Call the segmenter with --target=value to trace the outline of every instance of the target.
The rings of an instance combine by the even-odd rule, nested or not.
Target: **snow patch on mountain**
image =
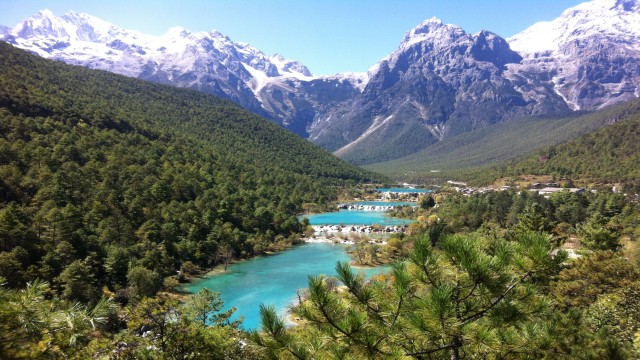
[[[72,12],[57,17],[50,10],[43,10],[12,28],[0,28],[0,39],[44,57],[86,67],[104,70],[140,79],[194,89],[226,98],[303,136],[307,136],[306,127],[322,112],[362,92],[369,80],[365,73],[348,73],[325,76],[314,76],[305,65],[298,61],[290,60],[278,54],[268,55],[246,43],[235,42],[217,30],[206,32],[192,32],[182,27],[173,27],[159,37],[123,29],[87,14]]]
[[[640,42],[637,41],[640,36],[640,2],[636,0],[596,0],[583,3],[566,10],[557,18],[548,22],[538,22],[520,33],[507,39],[512,49],[522,54],[531,54],[551,52],[561,56],[560,50],[562,46],[583,39],[595,36],[601,36],[621,39],[629,48],[640,50]]]
[[[567,9],[557,18],[548,22],[539,22],[508,39],[510,47],[520,53],[524,58],[521,64],[510,65],[506,76],[512,79],[524,76],[530,80],[529,95],[535,98],[535,93],[544,88],[552,89],[573,110],[593,110],[637,97],[640,80],[640,0],[592,0]]]
[[[222,68],[248,83],[249,87],[256,94],[269,81],[282,77],[307,81],[316,78],[301,62],[289,60],[277,54],[269,56],[245,43],[235,43],[226,36],[217,31],[193,33],[182,27],[172,27],[162,36],[153,36],[119,28],[112,24],[84,13],[70,12],[61,16],[56,16],[49,10],[45,9],[12,28],[3,30],[2,39],[19,47],[33,52],[44,57],[110,71],[133,77],[140,77],[151,68],[167,72],[167,80],[172,81],[177,76],[198,70],[207,72],[218,71]]]
[[[350,149],[356,145],[364,141],[371,135],[379,129],[390,122],[394,116],[393,114],[386,117],[378,116],[373,119],[371,126],[367,129],[355,140],[334,152],[334,155],[341,156],[345,154]]]
[[[451,42],[451,39],[465,34],[464,30],[458,26],[450,24],[444,24],[441,20],[436,17],[429,18],[416,27],[406,33],[400,45],[399,50],[405,50],[415,44],[420,42],[429,41],[437,43],[446,43]]]
[[[368,83],[369,81],[369,76],[367,72],[346,72],[333,75],[329,75],[321,76],[320,78],[325,80],[342,82],[346,82],[351,84],[355,88],[362,92]]]

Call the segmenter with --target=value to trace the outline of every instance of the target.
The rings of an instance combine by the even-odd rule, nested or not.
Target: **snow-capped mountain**
[[[471,35],[456,25],[447,25],[435,18],[426,21],[407,33],[397,50],[370,68],[367,88],[351,102],[317,118],[310,128],[310,139],[352,162],[365,163],[391,159],[417,151],[445,137],[523,116],[562,113],[574,110],[593,110],[640,96],[640,0],[594,0],[566,10],[560,17],[550,22],[536,24],[507,40],[487,31]]]
[[[539,22],[508,39],[512,49],[526,56],[533,56],[537,54],[554,54],[562,57],[562,48],[573,42],[579,42],[589,38],[604,36],[619,43],[623,43],[639,51],[640,45],[637,41],[640,33],[640,5],[637,0],[598,0],[580,4],[566,10],[557,18],[549,22]]]
[[[596,0],[577,5],[564,11],[559,17],[549,22],[539,22],[520,33],[508,39],[510,46],[524,57],[524,61],[511,69],[516,77],[525,76],[538,82],[552,86],[555,92],[563,97],[572,109],[593,110],[614,103],[629,100],[640,95],[640,0]]]
[[[161,36],[152,36],[122,29],[87,14],[69,13],[58,17],[44,10],[12,28],[0,27],[0,39],[45,57],[153,81],[191,88],[225,97],[252,111],[268,118],[351,161],[362,164],[392,159],[418,151],[446,137],[524,116],[563,113],[573,110],[592,110],[640,96],[640,0],[593,0],[568,9],[552,22],[538,23],[507,40],[489,31],[470,34],[456,25],[444,24],[436,18],[427,20],[405,34],[398,48],[364,73],[338,74],[334,76],[315,76],[302,64],[277,55],[269,56],[246,43],[236,43],[217,31],[192,33],[182,28],[173,28]]]
[[[318,81],[345,88],[349,94],[358,92],[364,80],[353,75],[326,77],[316,77],[300,62],[286,59],[280,55],[269,56],[246,43],[236,43],[217,31],[192,33],[182,27],[173,27],[161,36],[152,36],[133,31],[126,30],[87,14],[71,12],[58,17],[46,9],[10,29],[2,29],[3,40],[44,57],[151,81],[195,89],[227,98],[250,110],[269,118],[304,135],[308,124],[296,122],[296,104],[289,104],[285,111],[280,107],[265,105],[272,102],[271,89],[277,88],[289,98],[291,91],[295,91],[297,96],[304,92],[305,85]],[[306,94],[302,97],[307,103],[302,111],[309,112],[309,106],[315,106],[314,95]]]
[[[547,96],[536,102],[527,101],[523,96],[503,74],[509,64],[519,64],[523,57],[512,50],[504,39],[486,30],[472,35],[457,26],[443,23],[438,19],[432,17],[407,33],[398,48],[369,70],[370,79],[364,91],[355,100],[315,121],[310,128],[310,139],[351,161],[363,163],[387,160],[415,152],[448,136],[462,132],[470,131],[498,122],[535,113],[568,111],[566,105],[560,96]]]

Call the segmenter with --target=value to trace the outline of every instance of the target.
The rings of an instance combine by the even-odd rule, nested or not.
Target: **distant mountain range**
[[[181,28],[173,28],[160,38],[122,29],[86,14],[70,13],[58,17],[44,10],[12,28],[0,27],[0,35],[3,40],[45,57],[152,81],[191,88],[225,97],[275,122],[357,164],[375,163],[413,154],[452,136],[531,115],[564,114],[577,110],[593,110],[640,96],[640,2],[636,0],[594,0],[568,9],[552,22],[538,23],[507,40],[486,30],[470,35],[458,26],[446,24],[435,18],[427,20],[407,33],[398,48],[364,73],[337,74],[333,76],[315,76],[302,64],[277,55],[269,56],[247,44],[234,42],[219,32],[191,33]]]
[[[470,35],[458,26],[444,24],[437,19],[428,20],[406,34],[399,48],[370,69],[368,85],[359,96],[312,124],[311,140],[356,163],[363,164],[388,160],[411,154],[451,136],[530,115],[562,114],[574,110],[595,110],[613,103],[627,101],[640,95],[640,6],[638,1],[595,0],[569,9],[551,23],[539,23],[507,40],[487,31]]]
[[[331,105],[334,98],[342,100],[353,96],[364,86],[365,74],[342,74],[326,77],[316,77],[300,62],[288,60],[277,54],[269,56],[246,43],[236,43],[217,31],[192,33],[181,27],[170,28],[163,36],[152,36],[124,29],[87,14],[71,12],[61,16],[56,16],[48,10],[43,10],[11,29],[6,28],[0,29],[1,38],[5,41],[44,57],[155,82],[190,88],[227,98],[260,115],[264,116],[301,135],[306,137],[306,124],[314,119],[314,113]]]

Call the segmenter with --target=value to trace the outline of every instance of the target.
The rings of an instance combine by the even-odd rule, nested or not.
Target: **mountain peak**
[[[68,38],[73,36],[75,32],[73,26],[69,26],[64,20],[56,16],[49,9],[43,9],[16,26],[13,30],[19,37],[24,38],[41,37],[54,36],[58,38]]]
[[[165,35],[172,37],[180,37],[184,38],[188,37],[191,33],[186,29],[183,27],[179,26],[175,26],[168,29]]]
[[[422,29],[435,26],[439,26],[443,25],[443,24],[442,20],[434,16],[430,18],[425,20],[419,25],[412,30],[414,31],[418,31]]]
[[[11,35],[24,41],[39,41],[43,44],[47,44],[51,45],[57,42],[62,42],[66,43],[75,40],[97,42],[101,39],[110,37],[112,33],[121,31],[112,24],[85,13],[80,13],[71,11],[61,16],[57,16],[51,11],[47,9],[43,9],[10,30],[6,35]]]
[[[434,40],[442,37],[448,34],[452,34],[461,35],[465,33],[463,29],[458,26],[450,24],[444,24],[438,17],[433,17],[424,21],[420,24],[406,33],[400,46],[405,47],[427,40]]]
[[[618,39],[640,49],[638,42],[640,35],[640,0],[594,0],[582,3],[565,10],[559,17],[551,21],[537,23],[508,39],[511,48],[523,54],[531,54],[549,52],[558,52],[564,44],[576,43],[588,38],[599,37],[605,37],[611,39]]]
[[[416,38],[423,38],[430,33],[434,32],[436,30],[445,26],[441,20],[437,17],[433,17],[426,20],[421,23],[417,26],[412,29],[405,34],[404,41],[409,41]]]
[[[51,10],[47,9],[43,9],[34,14],[33,18],[42,19],[47,18],[51,18],[55,17],[55,16]]]
[[[595,0],[579,4],[566,10],[553,21],[537,23],[518,34],[508,39],[510,46],[524,57],[523,65],[526,69],[544,73],[551,81],[554,91],[574,110],[581,109],[586,110],[597,109],[611,104],[636,98],[640,92],[640,80],[638,73],[640,58],[640,0]]]

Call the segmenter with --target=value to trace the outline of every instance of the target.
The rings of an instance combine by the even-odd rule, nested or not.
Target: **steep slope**
[[[529,153],[546,146],[562,143],[604,126],[610,125],[634,113],[640,113],[640,99],[616,105],[591,113],[574,113],[564,117],[523,118],[505,123],[493,125],[486,128],[448,138],[417,153],[396,160],[367,165],[366,168],[394,177],[408,179],[444,176],[455,171],[490,165],[498,165]]]
[[[505,40],[492,33],[485,31],[472,35],[457,26],[444,24],[439,20],[434,18],[424,22],[406,34],[399,48],[372,68],[369,73],[370,79],[362,94],[354,101],[316,121],[311,126],[310,139],[354,163],[367,163],[395,158],[415,152],[447,137],[525,115],[569,111],[561,97],[553,94],[535,102],[527,101],[503,75],[506,65],[521,62],[521,57],[510,49]]]
[[[499,172],[499,176],[529,174],[544,174],[553,175],[586,181],[612,183],[621,182],[638,187],[640,183],[640,144],[638,140],[640,136],[640,103],[636,100],[634,106],[621,120],[612,125],[601,128],[572,141],[549,147],[540,150],[523,160],[501,167]]]
[[[275,114],[286,128],[306,138],[310,124],[321,115],[326,113],[355,97],[359,95],[367,80],[366,74],[360,73],[349,73],[347,74],[338,74],[334,76],[324,76],[311,79],[281,78],[270,81],[258,91],[257,95],[261,102],[263,108],[270,114]]]
[[[87,70],[44,60],[27,54],[14,48],[8,44],[0,42],[2,53],[3,66],[13,71],[3,73],[0,78],[3,82],[1,103],[5,106],[30,107],[29,103],[22,104],[24,95],[27,101],[37,101],[42,94],[50,97],[45,113],[59,112],[79,117],[88,116],[97,122],[126,123],[125,128],[135,127],[136,131],[167,131],[195,137],[204,141],[211,141],[212,149],[221,153],[239,155],[255,161],[263,161],[291,172],[326,178],[362,180],[373,175],[332,156],[316,146],[262,119],[223,99],[192,91],[184,91],[101,72]],[[31,85],[26,91],[17,87],[21,76],[25,77],[24,81]]]
[[[210,267],[234,257],[246,257],[283,247],[295,241],[304,229],[296,216],[305,204],[328,205],[340,187],[367,180],[385,181],[379,176],[354,167],[290,132],[223,99],[194,91],[141,81],[114,74],[43,59],[0,41],[0,259],[0,277],[11,278],[10,287],[23,287],[25,282],[39,278],[59,285],[53,289],[70,301],[95,302],[106,286],[122,300],[152,296],[163,284],[163,279],[180,272]],[[145,279],[145,289],[136,286],[134,271]],[[75,271],[80,267],[82,275],[65,276],[63,272]],[[71,282],[83,284],[81,289],[72,288]]]
[[[217,31],[192,33],[183,28],[176,27],[159,37],[126,30],[87,14],[71,12],[59,17],[47,10],[43,10],[10,30],[5,29],[0,34],[5,41],[44,57],[160,83],[189,88],[217,95],[231,100],[251,111],[268,118],[306,137],[306,128],[317,110],[328,104],[320,99],[325,94],[317,95],[316,83],[327,83],[328,88],[339,88],[343,90],[332,98],[349,97],[358,92],[364,78],[347,74],[330,77],[316,77],[300,62],[288,60],[279,55],[268,56],[259,50],[245,43],[236,43]],[[271,94],[272,83],[280,94]],[[271,105],[274,99],[279,102],[278,106]],[[290,86],[282,86],[288,83],[296,83]],[[297,98],[287,102],[292,97]]]
[[[640,2],[636,0],[594,0],[569,9],[552,22],[537,24],[506,41],[491,33],[484,31],[471,36],[455,25],[445,25],[436,19],[429,20],[407,33],[399,48],[371,69],[369,82],[363,93],[352,102],[319,118],[311,126],[310,139],[352,162],[364,164],[398,158],[413,153],[458,134],[532,115],[563,115],[573,110],[593,110],[637,98],[640,94]]]
[[[537,23],[520,33],[508,39],[510,47],[524,57],[522,64],[511,65],[507,76],[514,81],[521,79],[518,89],[534,97],[539,97],[535,92],[536,87],[550,87],[559,95],[563,97],[572,109],[595,110],[614,103],[626,101],[640,96],[640,0],[594,0],[568,9],[553,21]]]

